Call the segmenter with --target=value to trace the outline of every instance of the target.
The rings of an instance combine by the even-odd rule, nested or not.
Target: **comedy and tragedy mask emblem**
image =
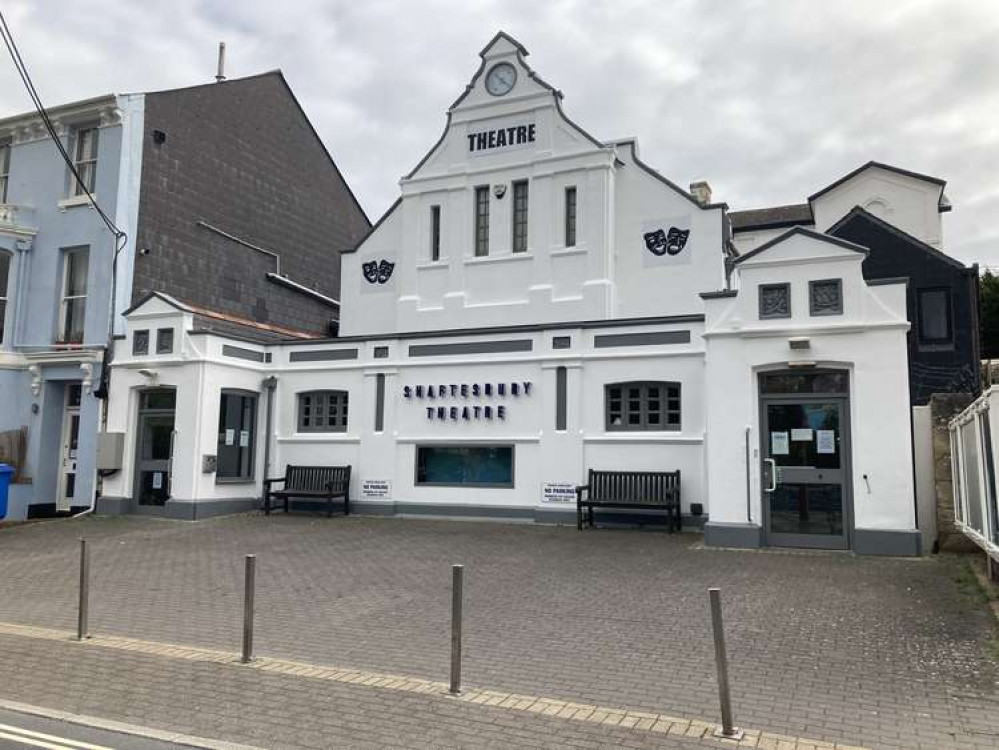
[[[684,248],[689,236],[690,230],[681,230],[676,227],[670,227],[668,233],[661,228],[643,235],[648,251],[657,256],[669,255],[674,256],[680,253]]]
[[[395,264],[383,259],[380,261],[371,261],[362,264],[362,269],[365,280],[372,284],[384,284],[391,278]]]

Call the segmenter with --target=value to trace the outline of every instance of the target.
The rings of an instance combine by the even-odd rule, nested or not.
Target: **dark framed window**
[[[918,289],[917,294],[917,323],[918,339],[921,344],[940,345],[952,344],[953,339],[953,322],[951,292],[949,288],[934,288],[930,289]]]
[[[438,261],[440,257],[441,223],[441,208],[438,204],[431,207],[431,235],[430,239],[431,245],[430,257],[431,261]]]
[[[74,166],[81,181],[72,178],[72,196],[85,195],[84,187],[92,194],[95,189],[98,152],[99,130],[95,127],[77,129]]]
[[[514,487],[514,445],[417,445],[416,450],[416,484],[428,486],[464,486],[510,488]]]
[[[348,421],[348,392],[341,390],[325,390],[301,393],[298,397],[298,432],[346,432]]]
[[[767,394],[795,395],[802,394],[836,394],[849,392],[849,373],[844,370],[834,371],[801,372],[789,371],[766,372],[760,374],[760,393]]]
[[[221,480],[252,480],[254,475],[255,431],[258,394],[243,391],[223,390],[220,399],[219,428],[217,453],[218,461],[216,477]]]
[[[648,381],[629,382],[609,384],[605,385],[605,397],[606,431],[679,431],[681,427],[681,384],[674,382]]]
[[[149,329],[134,330],[132,342],[133,343],[132,352],[133,356],[146,355],[149,353]]]
[[[480,186],[475,188],[474,228],[475,232],[475,256],[487,256],[489,252],[489,186]]]
[[[156,354],[169,354],[173,352],[174,342],[174,328],[163,328],[157,330],[156,339]]]
[[[810,314],[814,316],[833,315],[843,314],[842,279],[828,279],[826,280],[814,280],[809,282],[809,296]]]
[[[779,283],[777,284],[763,284],[758,286],[759,302],[759,315],[760,319],[781,318],[791,318],[791,289],[789,283]]]
[[[12,256],[8,253],[0,250],[0,343],[3,343],[6,311],[8,300],[8,288],[10,273],[11,260]]]
[[[513,190],[512,235],[513,239],[512,250],[516,253],[526,252],[528,248],[528,230],[529,184],[527,180],[513,182]]]
[[[566,247],[572,247],[576,245],[577,199],[577,190],[575,186],[566,187],[565,194],[565,225],[564,230]]]
[[[556,431],[563,431],[567,430],[567,368],[563,366],[558,366],[556,370]]]

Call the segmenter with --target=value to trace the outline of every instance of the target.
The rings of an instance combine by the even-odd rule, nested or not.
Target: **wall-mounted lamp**
[[[155,371],[147,369],[139,369],[138,373],[149,380],[150,385],[156,385],[158,382],[159,373]]]

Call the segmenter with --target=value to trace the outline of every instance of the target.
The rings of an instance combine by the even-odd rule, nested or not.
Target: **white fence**
[[[996,465],[996,448],[999,444],[999,386],[992,386],[949,423],[956,525],[962,532],[980,546],[994,559],[999,561],[999,508],[997,504]]]

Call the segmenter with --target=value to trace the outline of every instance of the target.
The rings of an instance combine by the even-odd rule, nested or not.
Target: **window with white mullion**
[[[485,186],[475,187],[475,246],[474,250],[475,256],[487,256],[489,252],[489,187]]]
[[[9,174],[11,147],[9,143],[0,144],[0,204],[7,204],[8,196]]]
[[[86,306],[89,248],[77,248],[65,251],[63,281],[63,292],[60,315],[60,332],[59,341],[63,343],[82,343],[84,339],[84,327]]]
[[[512,250],[516,253],[526,252],[528,248],[528,217],[529,195],[529,184],[526,180],[513,183],[513,241]]]
[[[78,129],[76,136],[76,144],[74,164],[79,180],[73,179],[73,196],[84,195],[86,191],[93,193],[95,189],[98,152],[98,127]]]
[[[0,343],[3,343],[5,322],[8,299],[8,287],[12,256],[8,253],[0,251]]]

